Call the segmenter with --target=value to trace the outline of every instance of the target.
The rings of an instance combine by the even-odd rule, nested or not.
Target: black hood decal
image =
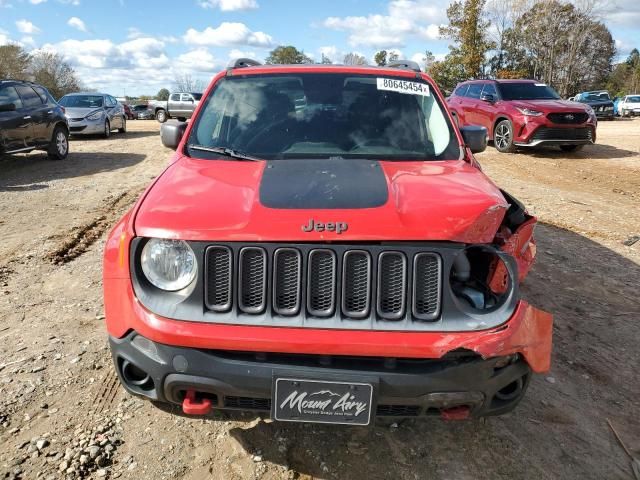
[[[354,209],[379,207],[386,203],[388,198],[388,190],[386,178],[378,161],[355,159],[305,159],[303,160],[277,160],[269,161],[264,171],[260,186],[260,201],[265,207],[281,209]]]

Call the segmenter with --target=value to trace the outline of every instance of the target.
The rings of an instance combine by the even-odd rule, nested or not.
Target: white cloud
[[[332,46],[324,46],[319,48],[318,51],[320,54],[321,59],[323,55],[335,63],[341,63],[344,56],[344,53],[335,46],[331,45]]]
[[[391,0],[387,6],[387,14],[370,14],[366,16],[331,17],[324,20],[323,25],[327,28],[349,32],[348,40],[350,45],[377,48],[386,48],[401,47],[405,45],[405,37],[410,36],[418,36],[430,39],[437,39],[437,24],[446,20],[444,9],[429,0]]]
[[[253,51],[245,51],[237,49],[231,49],[228,54],[229,59],[246,58],[257,59],[258,55]]]
[[[250,30],[245,24],[241,23],[223,22],[216,28],[207,27],[202,32],[192,28],[188,29],[183,38],[185,43],[194,45],[205,46],[215,46],[219,47],[240,45],[244,45],[258,47],[269,47],[273,45],[273,38],[269,35],[263,32],[255,32]]]
[[[25,36],[20,39],[20,44],[28,46],[35,49],[36,43],[33,37],[29,36]]]
[[[40,29],[31,22],[24,19],[22,19],[15,22],[16,27],[19,32],[29,35],[40,33]]]
[[[254,9],[258,8],[258,3],[254,0],[200,0],[198,3],[201,7],[206,8],[218,8],[222,11],[228,11],[245,10]]]
[[[80,18],[76,17],[71,17],[67,22],[68,25],[78,30],[83,32],[87,32],[87,29],[85,24]]]
[[[5,45],[10,43],[10,39],[6,31],[0,29],[0,46]]]
[[[175,68],[180,71],[205,72],[209,72],[211,73],[224,67],[224,63],[217,61],[213,55],[205,48],[199,48],[182,54],[178,56],[174,63]]]
[[[29,0],[31,4],[37,5],[40,4],[44,3],[48,0]]]

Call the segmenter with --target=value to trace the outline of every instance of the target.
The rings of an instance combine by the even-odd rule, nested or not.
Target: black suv
[[[68,138],[69,130],[64,110],[44,87],[33,83],[13,80],[0,80],[0,155],[7,154],[25,152],[37,149],[47,151],[49,158],[61,160],[67,157],[69,148]]]

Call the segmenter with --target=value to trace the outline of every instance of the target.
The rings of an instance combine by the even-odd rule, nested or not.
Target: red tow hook
[[[448,421],[455,420],[464,420],[470,417],[470,410],[469,406],[456,406],[458,407],[453,407],[441,410],[441,418]]]
[[[188,390],[182,404],[182,408],[184,413],[188,415],[206,415],[210,413],[211,409],[211,400],[206,398],[196,399],[196,392],[193,390]]]

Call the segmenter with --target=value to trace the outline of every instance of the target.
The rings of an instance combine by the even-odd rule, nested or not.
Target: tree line
[[[0,79],[26,80],[35,82],[47,88],[54,98],[58,99],[68,93],[83,90],[83,86],[75,71],[59,54],[43,51],[38,51],[32,54],[28,53],[20,45],[10,44],[0,46]]]
[[[635,48],[626,62],[613,66],[616,53],[615,43],[609,30],[600,19],[602,11],[607,5],[606,0],[584,0],[573,3],[566,0],[454,0],[447,9],[448,25],[439,28],[440,38],[450,40],[449,51],[444,59],[437,61],[431,51],[424,51],[421,66],[446,93],[452,91],[459,82],[470,79],[495,78],[532,78],[551,85],[565,98],[581,91],[607,88],[614,95],[636,93],[640,88],[640,53]],[[312,59],[292,46],[278,46],[266,59],[266,63],[313,63]],[[374,63],[383,66],[398,59],[398,54],[393,51],[381,50],[374,55]],[[347,53],[341,63],[348,65],[367,64],[367,59],[356,53]],[[321,63],[334,63],[323,54]]]

